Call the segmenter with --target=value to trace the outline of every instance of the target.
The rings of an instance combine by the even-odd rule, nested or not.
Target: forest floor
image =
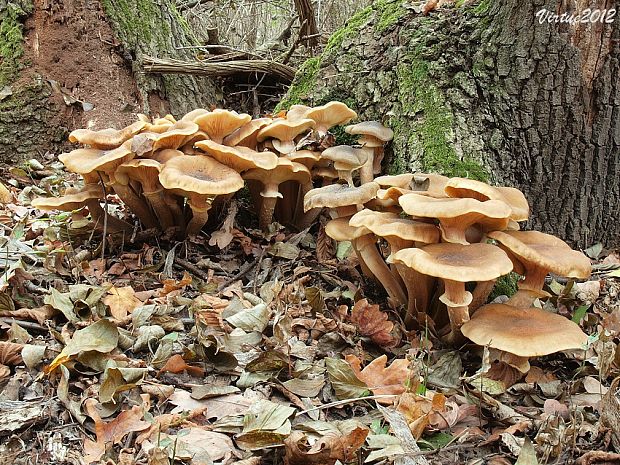
[[[222,212],[212,234],[178,244],[156,234],[140,233],[133,238],[107,238],[105,245],[80,212],[49,216],[30,207],[29,200],[54,184],[66,183],[70,175],[37,165],[7,170],[3,178],[17,181],[12,202],[0,206],[0,464],[171,464],[316,464],[357,463],[530,465],[540,463],[620,464],[620,432],[620,401],[618,394],[620,315],[620,256],[593,248],[594,276],[586,283],[549,282],[552,296],[545,306],[577,321],[592,338],[589,349],[533,359],[526,375],[501,362],[490,363],[488,350],[471,345],[456,348],[444,347],[429,330],[405,331],[398,314],[379,289],[360,275],[345,243],[333,244],[318,224],[300,233],[281,227],[266,235],[256,229],[254,213],[242,197]],[[124,216],[123,206],[110,202],[110,213]]]

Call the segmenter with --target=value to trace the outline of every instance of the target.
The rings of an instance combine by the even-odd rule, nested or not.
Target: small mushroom
[[[347,124],[351,120],[357,117],[357,113],[349,108],[347,105],[341,102],[332,101],[324,105],[312,108],[306,112],[305,117],[314,120],[316,123],[314,130],[318,133],[320,137],[324,137],[330,128],[337,125]]]
[[[343,184],[334,184],[319,188],[313,189],[306,193],[304,200],[304,211],[308,211],[314,208],[321,208],[326,207],[336,209],[338,217],[350,216],[356,213],[359,209],[358,207],[375,198],[379,187],[378,183],[370,182],[357,187],[353,187]]]
[[[277,155],[271,152],[258,152],[252,149],[241,146],[232,147],[220,144],[210,140],[196,142],[195,146],[205,152],[211,157],[223,164],[239,172],[245,171],[254,168],[258,168],[266,170],[270,170],[276,167],[278,163],[278,159]]]
[[[71,132],[69,136],[69,141],[75,143],[80,143],[89,146],[94,149],[108,150],[116,148],[144,129],[147,123],[143,121],[138,121],[120,130],[112,129],[111,128],[98,131],[94,131],[89,129],[78,129]]]
[[[360,177],[362,183],[372,181],[375,174],[381,173],[381,164],[384,156],[384,152],[383,148],[386,143],[393,139],[393,131],[376,121],[366,121],[353,125],[347,126],[344,131],[349,134],[362,136],[358,142],[368,154],[368,161],[361,170]]]
[[[585,349],[589,337],[572,321],[559,315],[537,308],[519,308],[504,304],[489,304],[480,308],[461,328],[463,335],[478,345],[494,348],[522,357],[531,357],[542,356],[565,350],[578,349]]]
[[[339,178],[347,182],[348,185],[352,187],[354,186],[352,173],[364,166],[368,159],[368,153],[359,148],[355,148],[345,145],[340,145],[327,148],[321,154],[321,159],[331,160],[335,169],[338,173]],[[362,183],[372,181],[372,176],[369,181],[362,181]]]
[[[390,255],[387,262],[396,263],[401,263],[424,274],[439,278],[444,282],[445,292],[439,299],[447,306],[450,323],[450,330],[445,339],[452,343],[459,342],[461,334],[459,329],[469,318],[468,307],[472,300],[472,294],[465,289],[465,283],[472,281],[490,281],[508,273],[513,269],[512,262],[504,252],[498,247],[485,243],[466,245],[451,243],[430,244],[421,248],[407,248]]]
[[[224,138],[247,123],[252,119],[250,115],[244,113],[240,114],[234,111],[216,109],[211,112],[197,114],[192,121],[197,124],[209,137],[213,141],[221,144]]]
[[[306,132],[316,124],[312,119],[302,119],[298,121],[291,121],[283,119],[277,119],[270,124],[259,131],[257,137],[257,141],[260,142],[270,138],[273,146],[279,153],[285,155],[295,151],[296,147],[294,139],[301,134]]]

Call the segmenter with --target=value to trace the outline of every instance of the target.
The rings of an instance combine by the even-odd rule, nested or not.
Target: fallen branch
[[[198,61],[193,62],[189,62],[171,59],[161,59],[148,56],[144,58],[144,71],[151,73],[169,73],[182,74],[205,75],[213,77],[227,77],[242,74],[262,73],[276,76],[287,82],[291,82],[295,74],[295,69],[289,66],[269,60],[241,60],[221,62],[211,62],[207,63]]]

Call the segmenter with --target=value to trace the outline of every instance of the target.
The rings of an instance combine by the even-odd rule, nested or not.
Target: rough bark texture
[[[43,155],[46,151],[59,152],[69,130],[79,127],[105,128],[121,126],[135,120],[135,112],[180,115],[193,108],[214,106],[221,101],[222,92],[210,78],[178,75],[145,75],[140,66],[145,55],[183,59],[192,58],[194,50],[181,48],[197,44],[197,40],[171,0],[10,0],[0,0],[0,90],[7,88],[10,95],[0,97],[0,161],[11,162]],[[85,112],[82,101],[88,103]]]
[[[305,63],[280,107],[302,102],[320,104],[336,98],[347,103],[365,119],[378,119],[396,131],[387,171],[427,170],[475,178],[522,188],[530,200],[533,212],[529,227],[553,233],[581,247],[600,241],[609,246],[620,244],[620,182],[619,169],[620,119],[619,52],[620,18],[611,23],[539,24],[535,13],[543,8],[557,12],[614,8],[613,1],[574,2],[499,0],[460,3],[431,12],[427,17],[418,13],[404,1],[379,0],[352,18],[344,28],[333,35],[323,55]]]

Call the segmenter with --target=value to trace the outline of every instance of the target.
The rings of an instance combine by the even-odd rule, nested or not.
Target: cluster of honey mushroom
[[[556,237],[534,231],[520,231],[519,222],[528,220],[529,205],[521,191],[463,178],[449,178],[435,174],[408,174],[374,177],[380,173],[384,145],[394,137],[392,131],[374,120],[346,126],[344,131],[357,138],[357,146],[333,145],[329,129],[357,118],[356,113],[339,101],[316,107],[296,105],[282,115],[253,119],[248,115],[220,109],[191,111],[178,120],[169,115],[152,120],[145,116],[121,130],[74,130],[68,139],[85,146],[58,157],[69,171],[82,175],[84,184],[80,189],[69,189],[62,197],[38,198],[31,203],[39,209],[69,211],[86,206],[98,228],[106,227],[108,233],[131,233],[135,226],[104,212],[101,202],[109,192],[117,195],[146,228],[175,229],[178,238],[198,234],[208,224],[210,209],[220,207],[247,183],[259,218],[259,226],[265,230],[274,220],[302,229],[311,225],[325,207],[333,218],[326,226],[326,234],[338,241],[350,241],[365,275],[383,287],[394,304],[406,307],[404,322],[409,327],[433,321],[443,339],[457,345],[465,336],[474,342],[513,354],[523,369],[529,357],[583,347],[588,338],[577,325],[565,318],[532,306],[535,300],[547,296],[543,289],[548,272],[568,278],[586,279],[592,270],[588,259]],[[497,279],[513,271],[523,276],[517,293],[504,303],[484,305]]]

